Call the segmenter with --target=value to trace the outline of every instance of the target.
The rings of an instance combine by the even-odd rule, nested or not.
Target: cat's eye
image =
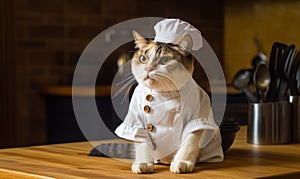
[[[168,56],[164,56],[160,58],[160,63],[164,65],[165,65],[169,63],[171,59],[172,58]]]
[[[147,63],[148,59],[146,56],[142,55],[139,57],[139,59],[140,63],[144,63],[143,64]]]

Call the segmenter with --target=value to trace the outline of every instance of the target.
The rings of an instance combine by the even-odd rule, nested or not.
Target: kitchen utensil
[[[266,64],[262,63],[260,63],[256,68],[253,75],[253,82],[256,87],[258,91],[258,101],[261,102],[266,102],[266,91],[268,90],[271,79],[269,71]]]
[[[277,74],[280,79],[276,97],[276,101],[285,101],[288,88],[288,82],[286,76],[287,72],[291,71],[290,70],[290,69],[286,67],[290,62],[294,55],[295,49],[295,45],[293,44],[291,45],[289,45],[284,51],[283,55],[278,60],[276,66],[277,64]]]
[[[276,98],[277,94],[277,90],[279,86],[280,82],[280,78],[278,77],[277,68],[277,63],[278,59],[280,59],[283,54],[284,50],[286,49],[287,45],[279,42],[274,42],[272,46],[269,63],[269,69],[271,78],[270,87],[268,91],[267,97],[267,101],[270,102],[274,102]]]
[[[299,97],[300,93],[300,61],[299,63],[300,59],[300,53],[299,55],[300,52],[298,52],[297,57],[296,55],[297,60],[295,61],[298,61],[298,64],[296,68],[297,68],[295,73],[295,77],[297,85],[296,85],[298,90],[298,94],[297,94]]]
[[[236,89],[244,93],[246,93],[245,94],[247,98],[250,102],[257,102],[257,98],[254,95],[249,89],[249,87],[252,81],[252,74],[251,69],[240,69],[233,78],[232,82],[232,86]]]
[[[292,115],[292,133],[292,141],[298,143],[300,143],[300,109],[299,111],[300,105],[300,96],[290,96],[289,99],[290,104],[291,102],[292,111],[291,109]]]
[[[225,121],[223,120],[219,127],[220,129],[221,136],[222,140],[222,146],[223,152],[227,151],[233,143],[237,132],[240,130],[239,124],[235,121]]]
[[[288,81],[289,81],[290,92],[292,96],[299,96],[300,94],[300,92],[298,91],[300,83],[300,51],[298,51],[291,65],[291,68],[289,77]]]
[[[286,120],[291,118],[291,104],[288,102],[272,102],[268,103],[253,103],[249,104],[248,113],[248,123],[247,142],[253,144],[285,144],[291,142],[291,120]]]
[[[260,40],[256,37],[254,38],[254,42],[256,46],[258,54],[252,59],[252,65],[255,70],[256,66],[260,64],[261,63],[262,63],[266,64],[267,60],[267,58],[264,52],[263,51],[262,44]]]
[[[296,75],[297,87],[298,91],[298,95],[300,95],[300,64],[299,62],[297,69]]]

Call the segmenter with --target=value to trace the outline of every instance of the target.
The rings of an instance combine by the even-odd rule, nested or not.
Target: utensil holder
[[[288,102],[275,102],[273,103],[250,103],[248,109],[249,110],[248,121],[247,142],[253,144],[285,144],[291,142],[291,104]]]
[[[300,143],[300,108],[300,96],[290,96],[289,98],[289,102],[291,103],[292,125],[292,142],[299,143]]]

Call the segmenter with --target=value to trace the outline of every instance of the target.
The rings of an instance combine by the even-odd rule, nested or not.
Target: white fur
[[[202,133],[201,131],[197,131],[188,135],[175,155],[175,156],[170,166],[170,171],[173,173],[188,173],[193,171],[196,162],[199,155],[200,150],[198,146],[200,138]],[[136,146],[136,156],[135,161],[132,165],[132,171],[135,173],[152,173],[154,170],[154,161],[153,157],[152,148],[153,147],[148,144],[144,143],[137,143]]]
[[[171,162],[170,171],[173,173],[183,173],[192,172],[194,168],[196,162],[200,151],[199,146],[198,146],[202,131],[198,131],[196,132],[194,132],[188,135],[178,151],[175,156],[172,163]]]
[[[154,171],[154,160],[151,146],[145,143],[136,143],[135,146],[136,154],[135,161],[132,165],[132,169],[133,173],[150,173]]]

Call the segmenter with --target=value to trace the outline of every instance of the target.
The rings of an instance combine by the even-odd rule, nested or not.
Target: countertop
[[[78,87],[66,86],[52,86],[44,87],[41,91],[42,93],[46,95],[63,96],[73,96],[71,95],[78,96],[83,96],[88,97],[99,96],[101,97],[106,96],[110,96],[111,94],[111,85],[99,85],[94,87],[82,86]]]
[[[69,143],[18,148],[0,149],[0,178],[6,177],[27,178],[112,178],[181,178],[262,178],[269,177],[300,178],[300,144],[276,145],[254,145],[246,143],[246,126],[242,126],[236,137],[235,141],[231,148],[225,154],[225,158],[224,162],[212,164],[201,163],[197,164],[193,173],[185,174],[171,174],[167,165],[155,165],[156,171],[152,174],[133,174],[131,171],[131,165],[128,160],[123,161],[109,158],[91,157],[87,155],[93,146],[88,142]],[[98,144],[112,141],[97,141],[93,144]]]

